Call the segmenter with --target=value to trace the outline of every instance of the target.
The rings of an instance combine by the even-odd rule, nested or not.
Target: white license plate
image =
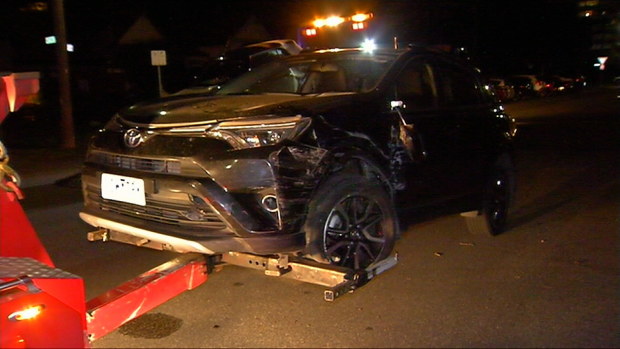
[[[138,205],[145,206],[146,204],[145,198],[144,181],[143,179],[102,173],[101,178],[101,194],[104,199],[119,201]]]

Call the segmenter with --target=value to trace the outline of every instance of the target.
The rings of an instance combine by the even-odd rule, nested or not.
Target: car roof
[[[299,53],[302,49],[295,40],[289,39],[279,39],[277,40],[273,40],[265,41],[244,46],[246,48],[261,48],[265,49],[278,48],[282,48],[291,54],[295,54]]]
[[[322,49],[302,51],[299,55],[285,58],[289,61],[302,61],[315,59],[322,60],[336,59],[350,57],[356,57],[372,59],[396,61],[402,59],[407,59],[419,55],[430,55],[438,57],[442,57],[458,64],[468,64],[461,57],[455,54],[431,47],[417,46],[411,46],[409,47],[396,49],[390,48],[380,48],[370,51],[359,48],[344,48]]]
[[[347,57],[351,57],[384,58],[393,60],[407,52],[406,49],[395,50],[393,49],[378,49],[370,52],[357,48],[335,48],[331,49],[322,49],[302,51],[299,55],[287,58],[290,60],[296,60],[321,59],[336,59],[340,57],[344,58]]]

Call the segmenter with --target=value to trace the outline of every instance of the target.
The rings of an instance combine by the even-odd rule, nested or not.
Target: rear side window
[[[288,55],[285,51],[279,48],[275,48],[259,52],[254,54],[249,57],[250,65],[253,68],[266,63],[283,56]]]
[[[461,106],[476,105],[483,101],[483,96],[480,84],[474,73],[458,65],[446,62],[439,63],[436,70],[439,72],[439,83],[438,87],[440,98],[440,103],[444,106]]]
[[[434,107],[436,103],[436,96],[432,70],[429,65],[420,60],[413,60],[400,72],[396,82],[396,88],[397,98],[403,101],[407,109],[424,109]]]

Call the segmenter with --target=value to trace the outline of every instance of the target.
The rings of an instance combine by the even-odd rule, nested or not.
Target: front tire
[[[310,204],[309,210],[304,227],[306,234],[306,256],[320,262],[355,269],[364,269],[390,256],[393,250],[398,230],[398,224],[395,210],[391,197],[382,186],[360,175],[340,174],[329,179],[321,185]]]

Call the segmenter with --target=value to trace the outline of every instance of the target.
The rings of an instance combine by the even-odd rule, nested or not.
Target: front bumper
[[[318,180],[314,168],[324,152],[317,148],[290,146],[270,150],[256,149],[252,158],[252,152],[247,152],[242,156],[214,160],[197,157],[174,159],[180,161],[178,165],[153,166],[154,162],[171,163],[170,158],[137,156],[93,151],[89,153],[82,175],[85,206],[79,216],[88,224],[160,244],[163,248],[181,252],[194,252],[212,254],[232,251],[265,254],[296,251],[303,248],[305,241],[304,233],[300,229],[305,217],[306,205]],[[101,173],[107,173],[143,179],[145,183],[146,205],[142,206],[101,198]],[[276,206],[267,206],[264,200],[269,197],[276,200]]]
[[[89,213],[83,210],[79,215],[82,220],[91,225],[109,230],[108,239],[141,246],[184,253],[193,252],[207,254],[216,254],[231,251],[246,252],[258,254],[270,254],[296,251],[302,249],[304,238],[303,234],[289,234],[278,236],[263,236],[252,238],[243,238],[234,236],[201,238],[182,238],[148,229],[148,225],[144,225],[137,221],[126,223],[119,222],[116,217],[105,218],[105,215]],[[128,239],[125,235],[132,237]]]

